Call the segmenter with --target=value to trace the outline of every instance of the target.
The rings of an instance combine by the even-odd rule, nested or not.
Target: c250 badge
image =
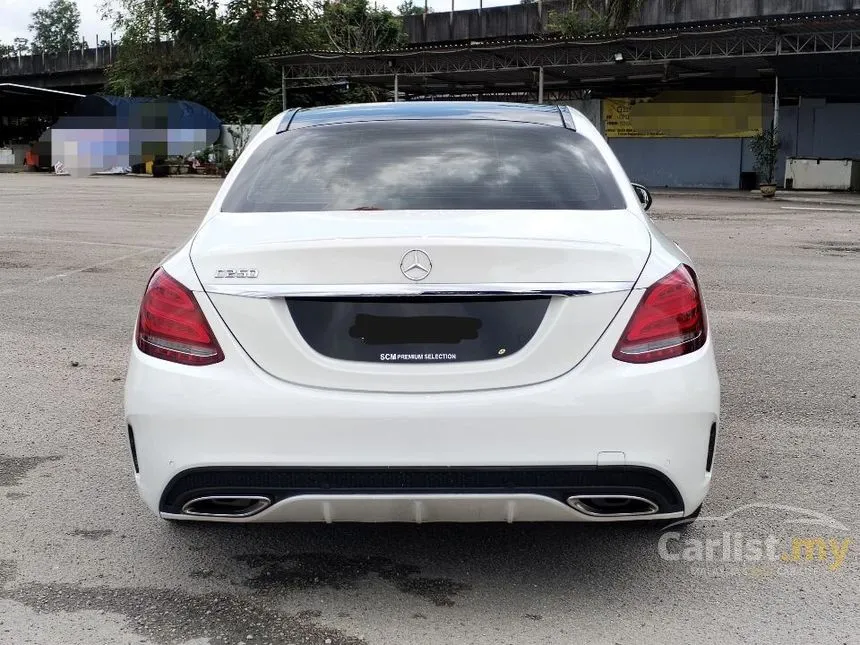
[[[253,268],[239,268],[237,269],[228,268],[217,270],[214,277],[217,279],[228,278],[257,278],[259,274],[258,270]]]

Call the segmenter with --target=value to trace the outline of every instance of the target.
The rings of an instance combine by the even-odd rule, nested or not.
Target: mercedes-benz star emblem
[[[404,276],[410,280],[414,281],[418,281],[422,280],[428,276],[432,269],[432,264],[429,255],[421,250],[414,249],[406,252],[402,257],[400,267]]]

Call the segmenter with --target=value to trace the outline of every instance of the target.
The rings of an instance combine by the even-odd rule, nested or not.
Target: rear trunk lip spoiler
[[[231,284],[203,285],[206,293],[257,298],[311,298],[408,296],[454,296],[471,297],[517,295],[558,296],[570,297],[631,291],[636,281],[604,281],[600,282],[555,283],[498,283],[476,284],[417,284],[413,283],[375,284],[291,284],[279,285]]]

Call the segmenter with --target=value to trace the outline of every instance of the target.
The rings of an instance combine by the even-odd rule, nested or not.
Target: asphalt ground
[[[858,554],[860,493],[860,202],[847,198],[834,205],[690,193],[657,194],[652,216],[696,260],[709,307],[723,387],[723,426],[717,449],[715,480],[702,515],[713,519],[695,523],[660,547],[663,532],[641,525],[173,526],[148,513],[135,491],[122,416],[123,379],[137,307],[146,279],[162,257],[192,234],[219,181],[206,179],[73,178],[31,174],[0,175],[0,644],[204,643],[409,643],[860,643],[860,567]],[[773,560],[755,557],[754,539],[777,542]]]

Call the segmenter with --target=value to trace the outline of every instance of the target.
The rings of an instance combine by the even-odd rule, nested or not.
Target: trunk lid
[[[276,378],[307,386],[366,391],[421,392],[470,390],[517,386],[548,380],[572,369],[590,350],[623,304],[650,253],[650,235],[642,221],[626,211],[366,211],[218,214],[203,226],[192,244],[191,259],[206,292],[235,338],[260,367]],[[592,295],[567,295],[590,290]]]

